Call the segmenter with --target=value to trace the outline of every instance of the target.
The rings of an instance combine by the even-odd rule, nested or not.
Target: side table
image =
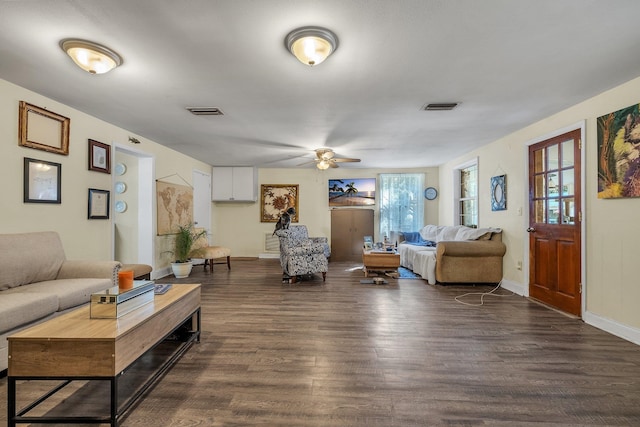
[[[389,271],[393,271],[397,273],[398,268],[400,265],[400,256],[396,251],[376,250],[369,250],[363,249],[363,269],[365,277],[368,277],[368,273],[371,271],[381,271],[385,272]]]

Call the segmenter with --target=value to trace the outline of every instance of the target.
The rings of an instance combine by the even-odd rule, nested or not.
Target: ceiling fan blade
[[[316,159],[315,159],[305,162],[302,163],[297,165],[298,166],[302,166],[307,165],[312,163],[316,163],[319,161]]]
[[[332,161],[339,162],[358,162],[362,161],[360,159],[350,158],[333,158]]]
[[[330,161],[329,166],[332,168],[336,168],[340,167],[333,161]]]

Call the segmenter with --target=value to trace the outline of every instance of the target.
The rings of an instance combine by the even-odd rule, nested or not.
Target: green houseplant
[[[175,262],[172,263],[172,270],[176,278],[184,278],[189,276],[192,268],[192,264],[189,255],[193,248],[194,243],[199,239],[206,236],[206,230],[199,230],[195,229],[192,223],[185,225],[179,225],[175,240],[175,244],[173,253],[175,257]]]

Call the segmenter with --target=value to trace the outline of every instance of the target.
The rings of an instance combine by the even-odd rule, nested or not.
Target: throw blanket
[[[492,233],[499,233],[503,231],[499,228],[478,228],[478,229],[462,226],[445,226],[427,225],[421,229],[419,233],[424,240],[431,240],[436,242],[443,241],[454,241],[477,240],[487,235],[486,238],[490,237]]]
[[[424,240],[419,232],[404,232],[403,234],[406,243],[417,246],[434,247],[436,246],[436,242],[429,240]]]

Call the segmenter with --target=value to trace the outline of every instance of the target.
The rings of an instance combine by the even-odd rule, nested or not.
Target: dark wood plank
[[[202,284],[202,341],[192,347],[122,423],[122,427],[199,425],[206,426],[286,425],[291,426],[417,426],[432,425],[497,426],[640,425],[640,347],[518,296],[484,298],[484,306],[464,306],[453,299],[468,291],[489,291],[493,287],[433,286],[421,280],[388,279],[389,285],[362,285],[363,271],[350,270],[358,264],[331,262],[324,285],[320,274],[290,286],[281,284],[282,273],[277,260],[234,260],[234,270],[219,269],[211,273],[196,267],[190,278],[174,282]],[[1,380],[0,420],[6,420],[6,378]],[[468,296],[466,302],[479,302],[479,296]]]

